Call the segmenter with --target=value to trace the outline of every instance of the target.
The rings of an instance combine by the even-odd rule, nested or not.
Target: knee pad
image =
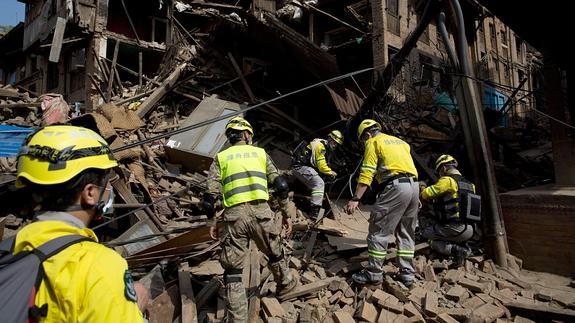
[[[231,283],[242,282],[243,270],[244,269],[226,269],[224,273],[224,280],[225,284]]]

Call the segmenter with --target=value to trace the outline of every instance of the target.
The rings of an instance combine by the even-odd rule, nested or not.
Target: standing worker
[[[292,167],[296,178],[302,182],[311,192],[311,201],[310,218],[316,219],[322,206],[323,199],[324,195],[325,183],[320,174],[329,178],[334,179],[337,177],[337,173],[331,169],[326,160],[326,153],[334,151],[338,145],[342,145],[344,137],[339,130],[334,130],[329,133],[327,140],[317,138],[311,141],[308,145],[304,146],[305,143],[302,142],[295,151],[292,160]]]
[[[97,235],[87,227],[92,220],[110,212],[114,197],[110,181],[111,169],[118,165],[104,139],[91,130],[72,126],[47,126],[32,134],[21,147],[18,157],[16,187],[30,193],[41,206],[35,221],[18,232],[13,243],[12,253],[16,255],[30,251],[43,255],[39,250],[52,241],[81,236],[85,237],[70,244],[42,262],[43,278],[36,293],[33,306],[28,311],[29,321],[48,322],[144,322],[140,309],[144,308],[149,298],[149,292],[139,283],[133,283],[126,261],[115,251],[98,243]],[[1,313],[12,309],[1,308],[0,316],[7,320],[8,313]],[[1,299],[6,299],[0,290]]]
[[[463,244],[474,235],[474,227],[470,222],[475,221],[480,221],[481,203],[480,197],[475,194],[475,186],[463,177],[457,168],[459,163],[450,155],[442,155],[436,160],[435,170],[440,177],[436,183],[424,189],[421,194],[423,200],[434,202],[435,212],[437,223],[430,226],[423,230],[422,237],[428,239],[432,249],[442,254],[454,256],[454,264],[459,267],[471,253],[470,249]]]
[[[204,207],[208,212],[208,216],[213,216],[216,199],[221,195],[225,209],[223,216],[224,225],[221,246],[220,262],[225,271],[224,277],[226,288],[227,322],[247,322],[248,304],[244,285],[241,280],[245,256],[249,251],[249,242],[253,239],[260,250],[269,257],[269,266],[277,285],[278,292],[281,296],[296,287],[297,282],[289,272],[284,256],[281,237],[282,223],[286,226],[286,233],[289,237],[292,227],[288,202],[289,187],[264,149],[252,146],[253,129],[247,121],[240,117],[234,117],[227,123],[225,133],[232,146],[218,154],[210,168],[207,183],[207,191],[204,197]],[[279,198],[283,221],[280,221],[268,205],[268,184],[273,185]],[[210,232],[212,238],[218,239],[217,229],[214,224]]]
[[[400,269],[398,278],[408,287],[413,284],[415,272],[413,262],[415,244],[414,239],[419,201],[419,187],[417,181],[417,171],[410,153],[410,146],[401,139],[385,134],[381,132],[381,125],[374,120],[364,119],[358,127],[358,137],[361,142],[365,142],[365,150],[356,190],[354,195],[345,208],[347,213],[351,214],[357,209],[359,201],[375,177],[378,185],[375,191],[377,195],[369,220],[369,230],[367,239],[369,260],[367,268],[360,272],[353,275],[354,281],[360,284],[380,284],[383,279],[383,266],[387,252],[387,248],[390,238],[395,235],[397,247],[397,257]]]

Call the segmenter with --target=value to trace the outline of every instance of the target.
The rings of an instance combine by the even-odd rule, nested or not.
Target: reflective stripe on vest
[[[267,174],[266,176],[267,155],[263,149],[249,145],[241,145],[237,146],[233,146],[217,154],[220,170],[221,180],[223,187],[223,203],[225,207],[230,207],[242,203],[258,200],[269,200],[267,185]]]

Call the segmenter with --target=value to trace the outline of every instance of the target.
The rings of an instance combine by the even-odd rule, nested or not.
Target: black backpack
[[[40,317],[46,317],[49,305],[45,304],[39,307],[35,305],[35,301],[36,293],[39,288],[44,276],[44,271],[42,265],[43,261],[60,252],[69,246],[82,241],[94,241],[82,235],[68,235],[53,239],[34,249],[29,251],[23,251],[15,255],[12,254],[15,242],[15,236],[7,239],[0,242],[0,317],[2,322],[13,323],[21,323],[35,321]]]
[[[462,176],[456,175],[448,175],[457,181],[459,197],[459,212],[461,219],[467,222],[481,222],[481,196],[475,193],[472,184],[468,181]]]

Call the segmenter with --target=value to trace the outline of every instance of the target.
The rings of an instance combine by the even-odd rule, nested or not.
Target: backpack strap
[[[66,235],[51,240],[34,249],[34,253],[39,257],[42,262],[70,246],[77,243],[84,241],[94,241],[86,236],[80,235]]]
[[[15,243],[16,236],[12,236],[8,238],[1,241],[0,242],[0,256],[7,254],[11,254],[13,250]]]

